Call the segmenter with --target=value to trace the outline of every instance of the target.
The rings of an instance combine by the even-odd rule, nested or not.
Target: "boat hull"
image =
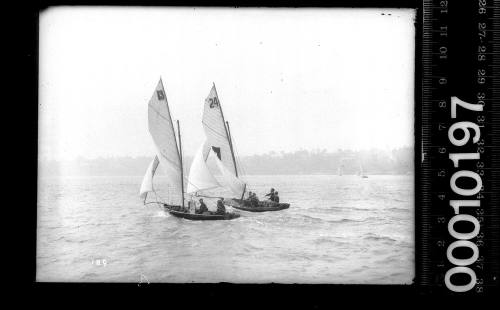
[[[236,213],[227,213],[223,215],[211,214],[196,214],[184,212],[176,210],[173,209],[177,207],[180,209],[180,206],[176,206],[164,205],[164,208],[172,215],[176,217],[185,219],[190,220],[198,221],[205,220],[230,220],[235,219],[240,217],[240,214]]]
[[[254,207],[244,203],[241,199],[237,199],[233,198],[234,199],[225,199],[223,203],[227,205],[237,209],[252,212],[260,212],[277,211],[289,208],[290,204],[288,203],[275,203],[268,201],[260,201],[257,207]]]

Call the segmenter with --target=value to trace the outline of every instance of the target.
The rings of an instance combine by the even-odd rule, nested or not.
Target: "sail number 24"
[[[218,98],[216,97],[212,97],[214,98],[208,98],[208,100],[210,108],[213,108],[218,106],[219,104]]]

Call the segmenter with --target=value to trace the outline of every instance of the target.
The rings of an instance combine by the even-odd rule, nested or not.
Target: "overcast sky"
[[[207,9],[180,8],[170,9],[146,8],[98,8],[60,7],[46,10],[40,17],[39,152],[41,159],[73,159],[79,156],[87,158],[117,156],[154,156],[154,146],[147,127],[147,104],[161,75],[163,80],[173,119],[180,119],[184,154],[192,155],[204,139],[201,121],[204,100],[215,82],[225,118],[229,121],[238,155],[246,155],[303,149],[346,149],[393,148],[413,145],[414,25],[414,11],[407,9]]]

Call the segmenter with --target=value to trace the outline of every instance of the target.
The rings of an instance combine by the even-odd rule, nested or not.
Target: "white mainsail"
[[[187,193],[194,193],[203,190],[212,189],[221,186],[211,173],[205,161],[203,156],[204,144],[202,144],[198,150],[194,158],[190,168],[189,173],[187,189]]]
[[[157,168],[159,164],[159,161],[157,156],[155,156],[148,167],[145,175],[142,181],[140,189],[140,197],[145,201],[146,201],[147,195],[149,192],[154,192],[153,183],[153,178]]]
[[[165,92],[161,78],[148,104],[148,127],[156,148],[158,160],[165,172],[167,179],[168,185],[172,187],[171,193],[181,193],[182,189],[182,183],[181,160],[177,145],[174,128]],[[171,197],[178,198],[178,201],[182,201],[180,197]]]
[[[227,169],[237,176],[238,175],[232,150],[231,148],[229,134],[227,130],[222,111],[215,86],[214,84],[208,96],[205,101],[202,122],[206,137],[207,138],[203,152],[205,161],[208,157],[210,150],[214,151]]]
[[[230,136],[224,119],[222,110],[214,84],[208,96],[205,100],[202,123],[205,131],[206,139],[203,149],[203,156],[206,162],[211,151],[215,156],[215,160],[219,169],[222,174],[225,186],[229,187],[234,194],[239,195],[243,194],[245,190],[245,183],[238,178],[238,173]]]

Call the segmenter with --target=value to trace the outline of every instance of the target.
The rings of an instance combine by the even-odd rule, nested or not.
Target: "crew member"
[[[273,201],[277,203],[279,203],[279,198],[278,191],[276,191],[274,196],[274,200]]]
[[[217,209],[216,214],[220,215],[224,215],[226,212],[225,206],[224,206],[223,202],[224,198],[220,198],[217,202]]]
[[[198,210],[199,214],[203,214],[203,213],[208,211],[208,209],[206,205],[203,201],[203,199],[201,199],[199,200],[200,204],[199,211]]]
[[[274,197],[275,193],[274,187],[273,189],[272,187],[270,193],[269,193],[264,196],[269,196],[269,199],[272,201],[274,201]]]
[[[253,194],[250,190],[248,193],[248,197],[246,201],[243,202],[244,205],[252,205]]]
[[[258,201],[259,201],[257,197],[256,193],[252,193],[252,195],[250,199],[251,200],[251,204],[253,207],[257,207],[258,205]]]

